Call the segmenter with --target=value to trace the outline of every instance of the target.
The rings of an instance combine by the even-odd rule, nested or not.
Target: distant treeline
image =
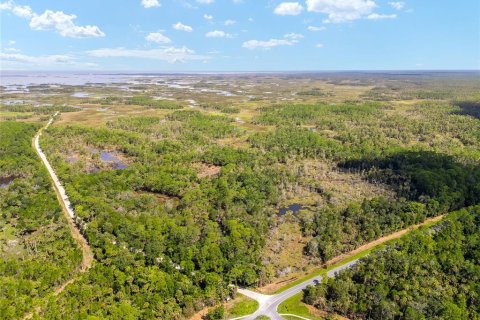
[[[14,104],[12,105],[2,105],[1,109],[12,112],[32,112],[35,114],[52,114],[57,111],[64,112],[77,112],[81,109],[65,105],[44,105],[40,106],[24,105]]]

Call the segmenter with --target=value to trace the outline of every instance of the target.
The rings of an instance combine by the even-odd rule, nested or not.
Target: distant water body
[[[265,71],[247,72],[167,72],[163,73],[127,72],[84,72],[80,71],[76,72],[71,71],[67,72],[27,71],[4,71],[0,70],[0,86],[6,87],[19,86],[25,87],[39,85],[70,85],[74,86],[94,84],[117,84],[129,82],[136,78],[159,78],[173,76],[228,75],[276,75],[280,74],[285,75],[302,75],[332,77],[361,76],[384,76],[386,75],[395,77],[410,76],[421,76],[425,75],[436,76],[450,76],[455,74],[480,76],[479,70],[465,71],[380,71],[343,71],[339,72],[331,71],[326,71],[272,72]]]
[[[1,72],[0,79],[0,85],[5,87],[14,86],[50,85],[76,85],[99,84],[123,83],[132,78],[140,76],[141,75],[125,74],[93,73],[83,73],[41,72]]]
[[[241,72],[226,72],[216,73],[212,72],[164,73],[144,73],[140,72],[136,73],[120,72],[54,72],[28,71],[0,71],[0,86],[7,87],[25,87],[39,85],[69,85],[76,86],[98,84],[123,84],[139,78],[147,79],[168,77],[175,76],[190,76],[207,75],[222,74],[226,75],[231,74],[244,74]]]

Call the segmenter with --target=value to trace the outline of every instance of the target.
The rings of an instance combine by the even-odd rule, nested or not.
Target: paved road
[[[266,295],[244,289],[239,289],[238,292],[259,302],[259,309],[254,314],[234,319],[245,319],[250,320],[255,318],[260,315],[264,315],[268,316],[272,319],[277,320],[283,319],[277,311],[278,305],[285,300],[300,292],[308,286],[316,283],[322,281],[322,276],[317,276],[299,284],[276,295]],[[439,221],[445,217],[445,215],[438,216],[427,219],[421,223],[417,224],[383,237],[360,247],[350,252],[349,254],[356,254],[372,247],[393,239],[399,238],[409,231],[416,229],[422,226],[431,224]],[[357,263],[359,259],[357,259],[350,262],[346,263],[327,272],[327,277],[335,277],[336,273],[352,266]],[[309,320],[309,319],[293,315],[298,318]],[[336,260],[335,258],[330,261]]]
[[[289,298],[305,289],[307,286],[315,284],[322,281],[323,277],[321,276],[316,276],[284,291],[278,294],[272,295],[266,295],[246,289],[238,289],[238,292],[259,302],[259,307],[256,312],[250,315],[238,318],[230,319],[232,320],[237,319],[252,320],[261,315],[266,315],[272,320],[283,320],[282,316],[277,311],[278,306],[284,301]],[[328,277],[335,277],[336,273],[352,266],[357,263],[359,259],[357,259],[332,269],[326,273]]]

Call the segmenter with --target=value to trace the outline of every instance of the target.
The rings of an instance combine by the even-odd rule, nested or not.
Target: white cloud
[[[12,12],[16,15],[23,18],[30,18],[33,16],[33,12],[31,8],[28,6],[16,6],[12,8]]]
[[[22,62],[35,63],[67,63],[72,61],[71,56],[65,55],[54,55],[34,56],[30,56],[22,54],[16,53],[11,54],[0,52],[0,59],[6,61]]]
[[[80,62],[74,57],[70,55],[49,55],[33,56],[17,53],[8,53],[0,52],[0,64],[5,68],[12,68],[16,69],[29,68],[27,69],[38,68],[43,69],[47,67],[52,68],[77,68],[79,69],[94,68],[98,66],[97,64],[89,62]]]
[[[229,34],[219,30],[215,30],[206,33],[205,36],[211,38],[230,38],[233,36]]]
[[[204,14],[203,17],[207,20],[212,20],[213,18],[213,16],[212,15]]]
[[[254,19],[251,17],[249,17],[248,20],[250,22],[254,22]]]
[[[170,43],[171,41],[170,39],[161,33],[159,32],[153,32],[155,33],[150,33],[144,38],[148,41],[158,43],[164,43],[162,44]]]
[[[368,14],[367,19],[374,20],[390,19],[394,19],[398,16],[396,14],[392,14],[386,15],[388,14],[381,14],[373,13],[369,15]]]
[[[293,33],[287,33],[289,34],[285,34],[284,37],[290,39],[300,39],[305,37],[301,34]]]
[[[11,0],[3,3],[0,3],[0,10],[6,10],[10,11],[17,16],[23,18],[31,18],[34,14],[30,6],[23,6],[17,5]]]
[[[31,18],[34,14],[32,10],[33,9],[28,6],[22,6],[16,5],[12,0],[8,0],[10,1],[0,3],[0,10],[5,10],[10,11],[15,15],[21,18],[25,18],[27,19]]]
[[[41,15],[34,15],[30,21],[30,27],[35,30],[56,30],[61,35],[65,37],[79,38],[96,37],[102,37],[106,35],[96,26],[87,25],[85,26],[78,26],[74,24],[73,20],[76,19],[76,15],[70,15],[66,14],[61,11],[55,11],[47,10]]]
[[[399,2],[389,2],[389,5],[395,9],[398,10],[402,10],[404,8],[405,4],[405,2],[397,1]]]
[[[321,27],[313,26],[309,26],[308,25],[307,30],[314,32],[322,31],[326,30],[326,27],[322,26]]]
[[[273,47],[280,46],[290,46],[296,44],[297,42],[296,40],[278,39],[271,39],[267,41],[251,40],[247,41],[242,44],[242,47],[253,50],[258,48],[267,49],[267,50]]]
[[[8,1],[6,2],[0,3],[0,10],[11,10],[12,6],[12,1]]]
[[[121,48],[105,48],[87,51],[87,54],[94,57],[106,58],[113,57],[134,58],[158,60],[166,61],[170,63],[184,62],[194,60],[202,60],[209,59],[209,56],[198,55],[192,50],[186,47],[179,48],[173,47],[146,50],[134,49],[128,49],[119,47]]]
[[[8,43],[8,45],[12,46],[16,44],[16,41],[14,40],[9,40]]]
[[[356,20],[368,15],[372,13],[377,4],[372,0],[306,0],[307,8],[308,12],[314,12],[327,14],[329,18],[324,21],[326,23],[338,23]]]
[[[235,20],[227,19],[224,23],[225,26],[228,26],[233,25],[237,22]]]
[[[317,43],[315,47],[318,48],[323,48],[324,46],[322,43],[318,43],[318,45]]]
[[[180,22],[175,23],[177,24],[172,25],[173,28],[177,30],[188,32],[192,32],[193,30],[194,29],[190,26],[184,24]]]
[[[213,0],[196,0],[197,3],[204,4],[211,4],[215,1]]]
[[[303,10],[304,9],[302,5],[301,5],[297,2],[282,2],[284,3],[280,3],[274,10],[274,13],[278,15],[299,15]]]
[[[75,25],[74,20],[78,17],[74,14],[68,15],[61,11],[46,10],[43,14],[39,15],[33,11],[29,6],[21,6],[17,5],[12,1],[8,1],[0,4],[0,10],[6,10],[10,11],[17,16],[23,18],[30,20],[29,25],[32,30],[54,30],[62,36],[65,37],[79,38],[98,37],[102,37],[106,35],[96,26],[91,25],[81,26]]]
[[[158,0],[142,0],[141,5],[145,8],[160,7],[161,5]]]

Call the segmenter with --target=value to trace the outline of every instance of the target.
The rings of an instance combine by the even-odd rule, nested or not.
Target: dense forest
[[[49,295],[57,285],[72,277],[81,262],[81,253],[70,235],[67,224],[52,188],[48,175],[32,147],[32,139],[39,126],[31,124],[12,122],[0,122],[0,178],[9,183],[0,188],[0,310],[0,319],[21,318],[26,312],[30,312],[39,299]]]
[[[276,124],[274,130],[249,134],[247,139],[248,145],[238,148],[218,144],[219,139],[235,139],[245,134],[226,116],[210,115],[197,111],[173,111],[163,119],[159,117],[120,118],[107,124],[110,129],[91,129],[77,126],[55,127],[48,130],[42,143],[52,157],[78,215],[78,223],[82,226],[99,262],[82,280],[70,286],[67,294],[58,301],[52,301],[45,316],[55,319],[66,313],[112,317],[125,313],[143,318],[158,317],[164,318],[187,317],[205,305],[212,305],[231,294],[230,284],[248,286],[267,282],[270,276],[262,263],[261,255],[267,234],[273,222],[270,208],[278,204],[284,191],[298,179],[298,174],[285,163],[311,158],[337,162],[339,170],[361,174],[366,181],[391,185],[398,197],[392,200],[379,197],[349,204],[344,210],[329,206],[318,207],[299,216],[304,235],[314,237],[305,248],[305,253],[324,261],[376,238],[445,212],[478,202],[479,169],[476,165],[459,162],[457,157],[443,155],[435,151],[409,151],[395,138],[375,126],[383,107],[378,104],[350,104],[336,106],[314,105],[277,106],[263,109],[257,123]],[[122,170],[96,170],[92,163],[102,169],[102,162],[90,150],[115,150],[124,156],[129,166]],[[66,163],[54,141],[70,146],[70,153],[79,159],[74,164]],[[321,132],[323,126],[340,133],[344,136],[330,136]],[[216,167],[220,168],[215,175],[203,176],[200,171]],[[367,139],[367,133],[376,131],[379,139]],[[387,142],[394,139],[398,147],[393,147]],[[356,128],[365,134],[355,133]]]
[[[480,167],[476,165],[464,165],[457,162],[454,158],[430,152],[404,152],[383,159],[367,160],[350,160],[339,165],[347,170],[362,171],[366,179],[387,183],[395,189],[398,196],[396,200],[381,198],[366,199],[360,203],[351,203],[347,208],[338,211],[331,207],[325,207],[315,214],[304,215],[302,221],[304,234],[314,236],[306,248],[306,253],[319,257],[326,261],[341,253],[352,249],[362,243],[368,242],[393,231],[399,230],[422,221],[429,217],[467,206],[480,203]]]
[[[78,112],[61,114],[42,136],[40,143],[67,192],[76,214],[75,222],[92,248],[96,261],[88,271],[78,276],[57,297],[50,294],[57,285],[72,277],[82,257],[70,237],[46,173],[31,147],[31,140],[40,125],[2,121],[0,145],[0,211],[2,215],[0,238],[2,247],[0,313],[8,318],[20,318],[35,305],[43,305],[36,318],[53,319],[187,319],[200,310],[215,306],[235,296],[235,286],[253,287],[297,277],[337,256],[383,236],[453,210],[461,211],[434,232],[420,232],[404,241],[412,246],[430,237],[427,254],[436,255],[433,243],[448,225],[477,214],[480,197],[480,124],[474,99],[457,101],[443,99],[437,88],[426,87],[407,94],[389,83],[375,87],[365,79],[344,90],[344,84],[335,80],[315,85],[287,77],[270,102],[258,93],[222,96],[223,85],[209,91],[193,91],[183,94],[165,87],[137,84],[132,93],[99,86],[81,87],[92,94],[85,98],[72,96],[73,87],[56,88],[58,95],[43,98],[50,106],[2,105],[0,110],[8,119],[28,115],[27,121],[45,121],[46,115],[56,110]],[[356,303],[360,288],[345,292],[337,289],[335,280],[308,290],[306,302],[354,318],[396,318],[446,317],[431,298],[422,293],[422,308],[411,310],[410,290],[401,297],[390,292],[387,269],[377,268],[379,273],[387,270],[382,285],[365,292],[366,300]],[[441,261],[429,267],[438,271],[439,280],[433,284],[424,279],[413,279],[417,288],[446,288],[438,298],[452,294],[452,306],[445,308],[462,316],[475,314],[474,304],[478,290],[473,282],[449,284],[454,278]],[[309,265],[296,266],[297,270],[282,268],[265,254],[269,250],[281,256],[284,244],[292,246]],[[400,261],[415,266],[426,261],[409,255],[409,248]],[[378,257],[389,252],[396,258],[402,247],[392,246],[372,256]],[[463,258],[477,264],[470,254],[472,245],[465,244]],[[294,230],[292,245],[283,240],[289,237],[278,230]],[[473,227],[458,228],[473,245],[476,239],[467,235]],[[457,98],[475,95],[467,89],[458,91]],[[268,78],[262,90],[274,90]],[[357,93],[349,99],[339,96],[337,89],[344,94]],[[355,288],[357,277],[350,277],[349,288]],[[295,212],[287,210],[292,204],[302,208]],[[388,305],[377,307],[384,296]],[[405,96],[411,97],[407,102],[397,100]],[[413,100],[423,96],[431,100]]]
[[[311,286],[305,290],[304,301],[321,309],[340,314],[353,319],[480,319],[480,206],[473,206],[458,211],[449,215],[447,219],[430,228],[420,230],[413,233],[362,260],[353,268],[342,272],[335,278],[331,278],[315,287]]]
[[[252,158],[253,153],[214,145],[210,142],[215,137],[234,136],[238,133],[224,117],[203,115],[196,112],[179,111],[169,115],[172,134],[184,143],[166,140],[152,141],[144,136],[163,134],[153,129],[161,120],[153,118],[134,119],[136,125],[128,124],[125,118],[109,124],[111,129],[103,130],[74,127],[48,128],[42,143],[47,151],[54,154],[55,140],[72,141],[69,145],[79,147],[75,154],[89,158],[87,146],[110,150],[113,146],[128,156],[129,166],[122,170],[107,170],[91,173],[79,163],[72,166],[62,160],[57,153],[54,163],[68,193],[89,242],[93,248],[98,263],[80,280],[69,286],[66,293],[49,304],[45,316],[50,319],[61,318],[67,313],[82,318],[87,315],[115,318],[133,317],[170,319],[190,316],[205,305],[212,305],[232,294],[230,283],[247,286],[256,284],[262,269],[260,256],[268,229],[268,208],[277,202],[278,196],[277,186],[288,177],[279,170],[259,163],[266,163],[262,156]],[[199,178],[197,163],[207,166],[222,165],[222,170],[215,176]],[[163,199],[177,199],[174,206],[168,205]],[[132,128],[127,131],[115,129],[120,128]]]

